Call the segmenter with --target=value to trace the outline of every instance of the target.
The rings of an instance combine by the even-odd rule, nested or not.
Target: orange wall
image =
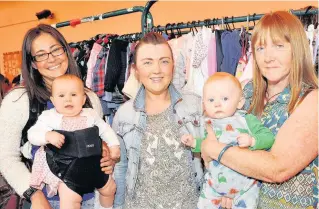
[[[22,43],[23,36],[28,29],[38,24],[40,21],[31,21],[37,19],[35,13],[49,8],[55,15],[55,20],[41,20],[42,23],[47,23],[51,24],[92,15],[97,15],[106,12],[136,6],[144,6],[146,1],[105,1],[87,2],[83,1],[75,2],[64,2],[58,1],[52,2],[48,1],[26,2],[6,2],[0,1],[0,68],[3,69],[3,53],[20,50]],[[203,20],[207,18],[220,18],[224,16],[243,16],[255,13],[259,14],[277,10],[299,9],[311,5],[318,6],[318,2],[314,1],[286,1],[282,2],[268,1],[269,2],[236,1],[232,2],[228,1],[221,2],[217,1],[173,1],[161,1],[154,4],[151,10],[154,20],[155,25],[164,25],[167,23],[187,22],[193,20]],[[141,31],[141,27],[140,23],[141,13],[134,13],[128,15],[115,17],[95,22],[82,24],[75,27],[65,27],[59,29],[68,41],[78,41],[90,38],[99,33],[113,33],[122,34]],[[12,26],[4,27],[11,24],[17,24]],[[27,22],[22,24],[15,23]]]

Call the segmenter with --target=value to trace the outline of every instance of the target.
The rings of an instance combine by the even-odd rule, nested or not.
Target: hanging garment
[[[87,74],[86,81],[85,83],[88,88],[92,88],[93,71],[96,63],[97,59],[99,53],[103,47],[100,45],[96,43],[94,43],[91,51],[89,60],[87,64]]]
[[[318,53],[319,49],[319,46],[318,48],[319,44],[319,39],[318,28],[315,30],[317,30],[316,35],[316,40],[314,48],[313,62],[315,67],[316,73],[317,75],[318,73],[318,60],[319,60],[318,56],[319,52]]]
[[[211,38],[209,42],[208,49],[208,60],[207,58],[208,64],[208,76],[210,76],[217,72],[217,65],[216,48],[216,42],[215,33],[212,33]]]
[[[71,48],[72,50],[72,55],[76,62],[79,68],[81,73],[81,77],[83,81],[86,81],[87,73],[87,64],[89,57],[87,54],[88,53],[89,55],[90,51],[91,50],[88,50],[84,49],[77,45],[76,44],[75,48]]]
[[[195,43],[195,46],[192,66],[194,82],[194,92],[198,95],[202,96],[203,92],[204,83],[208,78],[209,77],[208,72],[208,46],[211,39],[212,33],[212,32],[211,28],[203,27],[202,26],[202,30],[197,34],[198,38]]]
[[[308,39],[309,43],[310,50],[311,56],[312,58],[313,56],[313,51],[314,53],[313,49],[314,50],[313,48],[314,34],[315,28],[314,30],[314,26],[315,25],[311,24],[307,27],[306,35]]]
[[[223,53],[221,39],[222,31],[218,30],[216,30],[215,33],[216,46],[216,50],[217,66],[217,72],[221,72],[221,66],[223,59],[224,56]]]
[[[239,43],[240,40],[239,31],[235,30],[233,31],[224,31],[221,36],[221,39],[223,54],[224,55],[221,66],[221,71],[223,72],[227,72],[235,76],[236,70],[237,65],[241,55],[241,47]]]
[[[246,55],[248,59],[248,62],[245,67],[242,74],[239,78],[240,83],[241,81],[242,86],[246,86],[244,85],[249,81],[253,79],[253,65],[254,59],[253,61],[252,51],[251,42],[249,39],[248,43],[249,47],[248,48],[248,53],[247,51]]]
[[[192,52],[193,48],[193,41],[195,37],[191,32],[186,35],[185,36],[183,47],[182,48],[183,53],[184,51],[185,61],[185,77],[186,83],[188,82],[190,75],[191,57]]]
[[[202,92],[204,83],[208,77],[207,57],[208,51],[208,44],[210,40],[212,33],[211,29],[209,28],[203,27],[202,30],[197,33],[193,42],[191,57],[190,67],[188,80],[183,90],[186,90],[194,93],[200,96],[202,96]]]
[[[314,63],[318,62],[318,57],[317,59],[318,50],[319,40],[318,27],[314,32],[314,39],[313,54],[313,63],[316,64]]]
[[[105,62],[107,54],[107,52],[106,48],[102,48],[97,58],[96,64],[93,71],[92,86],[92,91],[96,93],[98,97],[102,97],[104,94],[104,89],[105,71]]]
[[[173,39],[172,39],[169,41],[168,42],[171,48],[173,53],[174,65],[174,73],[172,82],[177,89],[181,91],[184,86],[186,81],[185,76],[186,61],[185,52],[184,52],[182,47],[185,41],[186,37],[187,36],[181,36],[181,37]]]
[[[248,46],[248,36],[246,37],[245,33],[240,32],[240,36],[241,50],[241,56],[237,65],[235,76],[238,80],[242,75],[248,62],[248,59],[246,50]]]
[[[130,68],[130,75],[127,81],[124,86],[123,91],[122,89],[123,94],[130,98],[130,99],[134,99],[135,98],[138,91],[141,85],[139,81],[136,79],[135,74],[135,69],[131,67]]]
[[[114,92],[115,86],[118,86],[119,91],[121,92],[124,86],[125,80],[126,67],[127,61],[126,62],[127,56],[127,50],[128,42],[126,41],[115,39],[112,43],[111,47],[110,47],[107,65],[107,70],[104,85],[104,90],[110,92]]]
[[[127,47],[126,60],[126,64],[125,79],[125,83],[128,79],[130,74],[130,69],[129,71],[130,65],[130,53],[131,43],[129,43]]]

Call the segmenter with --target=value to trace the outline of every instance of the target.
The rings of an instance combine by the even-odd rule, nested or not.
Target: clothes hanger
[[[225,30],[224,21],[224,16],[223,18],[222,16],[221,21],[222,27],[221,25],[222,30]]]
[[[204,22],[204,26],[208,28],[210,28],[209,21],[210,23],[210,19],[205,19]]]
[[[233,30],[235,30],[234,21],[234,16],[232,16],[232,22]]]
[[[253,14],[253,18],[254,28],[255,26],[255,19],[256,13]]]
[[[232,31],[232,28],[231,30],[229,23],[227,15],[225,18],[225,26],[227,31]]]
[[[212,33],[213,31],[213,30],[210,25],[210,19],[205,19],[204,22],[204,26],[209,29],[211,30]]]
[[[157,32],[161,34],[162,36],[163,31],[160,30],[160,26],[161,27],[159,24],[156,28]]]
[[[72,42],[68,44],[71,48],[76,48],[80,50],[82,50],[82,49],[79,42]]]
[[[168,27],[172,24],[169,23],[167,24],[166,25],[164,30],[165,32],[165,34],[169,36]]]
[[[165,34],[169,37],[170,36],[168,30],[168,29],[171,24],[169,22],[167,25],[166,23],[165,30]]]
[[[180,25],[184,23],[181,22],[179,23],[177,23],[176,26],[177,38],[181,37],[182,35],[182,33],[179,27],[180,27]]]
[[[194,37],[195,35],[194,31],[192,25],[192,24],[189,20],[186,24],[188,25],[186,26],[190,28],[190,29],[189,33],[190,31]]]
[[[215,26],[216,22],[215,24],[216,18],[213,18],[213,22],[212,20],[213,24],[212,23],[213,28],[213,32],[215,32],[216,28],[215,30]]]
[[[157,32],[157,28],[153,25],[151,29],[150,28],[150,32],[155,32],[156,33]]]
[[[249,21],[250,15],[248,13],[247,18],[247,22],[246,31],[249,31]]]
[[[168,27],[170,27],[171,33],[169,38],[172,39],[176,38],[175,34],[173,30],[173,29],[176,25],[177,24],[173,23]]]
[[[229,31],[228,25],[226,21],[227,21],[228,17],[226,16],[227,17],[223,17],[224,30]]]
[[[201,28],[200,24],[201,26],[201,20],[198,20],[197,23],[198,26],[196,26]]]
[[[197,21],[192,21],[192,25],[193,29],[197,32],[195,33],[198,33],[198,31],[196,27],[195,28],[196,22]]]

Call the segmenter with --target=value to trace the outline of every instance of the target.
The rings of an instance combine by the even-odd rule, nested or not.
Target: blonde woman
[[[235,147],[225,148],[225,144],[219,143],[210,128],[208,138],[202,143],[202,157],[206,163],[219,157],[224,165],[242,174],[263,181],[259,199],[258,209],[274,209],[279,208],[292,209],[317,208],[318,154],[318,83],[312,63],[308,42],[302,25],[298,18],[288,12],[278,11],[266,15],[259,21],[254,30],[252,40],[254,63],[254,70],[253,81],[247,84],[244,89],[244,95],[246,99],[245,109],[259,117],[262,123],[276,135],[275,143],[270,151],[252,151]],[[229,208],[237,203],[228,198],[223,198],[221,206]]]

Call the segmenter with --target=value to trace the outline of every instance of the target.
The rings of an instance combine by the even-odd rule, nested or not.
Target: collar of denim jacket
[[[146,93],[144,85],[141,85],[141,86],[136,96],[133,104],[135,111],[145,112],[145,99]],[[173,84],[171,83],[168,88],[171,98],[172,105],[175,106],[180,100],[181,102],[182,97],[181,93],[177,90]]]

